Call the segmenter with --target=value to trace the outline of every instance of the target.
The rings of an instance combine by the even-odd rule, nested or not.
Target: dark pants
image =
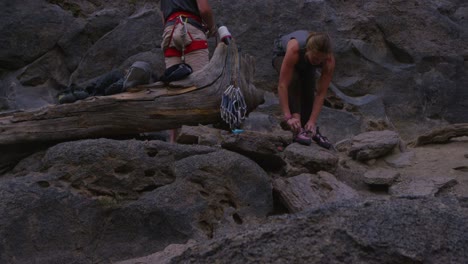
[[[292,80],[288,88],[288,97],[289,107],[292,114],[296,113],[300,114],[301,118],[301,123],[303,127],[308,121],[312,112],[312,109],[315,96],[315,85],[316,87],[315,71],[301,72],[296,69],[295,68]],[[273,66],[279,74],[282,62],[284,57],[282,56],[278,56],[273,59]]]

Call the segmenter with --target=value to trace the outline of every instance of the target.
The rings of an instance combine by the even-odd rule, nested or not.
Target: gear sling
[[[170,15],[165,23],[174,22],[174,25],[169,39],[169,43],[171,43],[173,39],[173,35],[177,25],[182,24],[183,26],[184,34],[187,34],[190,38],[190,42],[188,45],[182,44],[181,51],[175,47],[170,46],[165,49],[164,54],[165,57],[181,57],[182,61],[185,62],[185,55],[193,51],[201,49],[208,49],[208,44],[206,40],[197,40],[193,39],[192,35],[187,31],[186,24],[188,21],[188,19],[192,19],[196,21],[199,25],[203,25],[201,19],[197,16],[188,12],[176,12]]]

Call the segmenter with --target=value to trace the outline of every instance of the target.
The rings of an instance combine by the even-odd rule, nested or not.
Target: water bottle
[[[227,45],[229,45],[232,38],[231,34],[227,28],[226,26],[218,26],[218,34],[220,38],[220,40],[224,42]]]

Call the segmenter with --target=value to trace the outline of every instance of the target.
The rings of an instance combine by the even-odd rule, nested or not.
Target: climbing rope
[[[246,116],[247,110],[247,106],[243,95],[241,90],[239,86],[240,79],[240,64],[238,50],[234,50],[235,54],[235,72],[236,73],[232,74],[231,70],[231,49],[235,49],[237,48],[232,44],[228,46],[227,63],[227,67],[230,83],[227,87],[225,91],[223,92],[220,109],[221,117],[230,127],[230,129],[234,131],[238,131],[242,123]],[[236,76],[232,79],[232,75]]]

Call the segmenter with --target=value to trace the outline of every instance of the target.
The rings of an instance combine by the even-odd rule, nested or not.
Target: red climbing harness
[[[191,43],[185,46],[184,50],[182,51],[174,47],[167,47],[164,51],[164,57],[181,57],[193,51],[203,49],[208,49],[208,44],[206,40],[195,40],[189,32],[187,32],[191,40]],[[188,12],[175,12],[168,17],[166,23],[174,21],[174,25],[169,39],[169,43],[171,43],[173,38],[174,31],[177,25],[178,24],[182,24],[187,22],[181,19],[186,18],[192,19],[201,24],[202,24],[201,18],[197,16]]]

